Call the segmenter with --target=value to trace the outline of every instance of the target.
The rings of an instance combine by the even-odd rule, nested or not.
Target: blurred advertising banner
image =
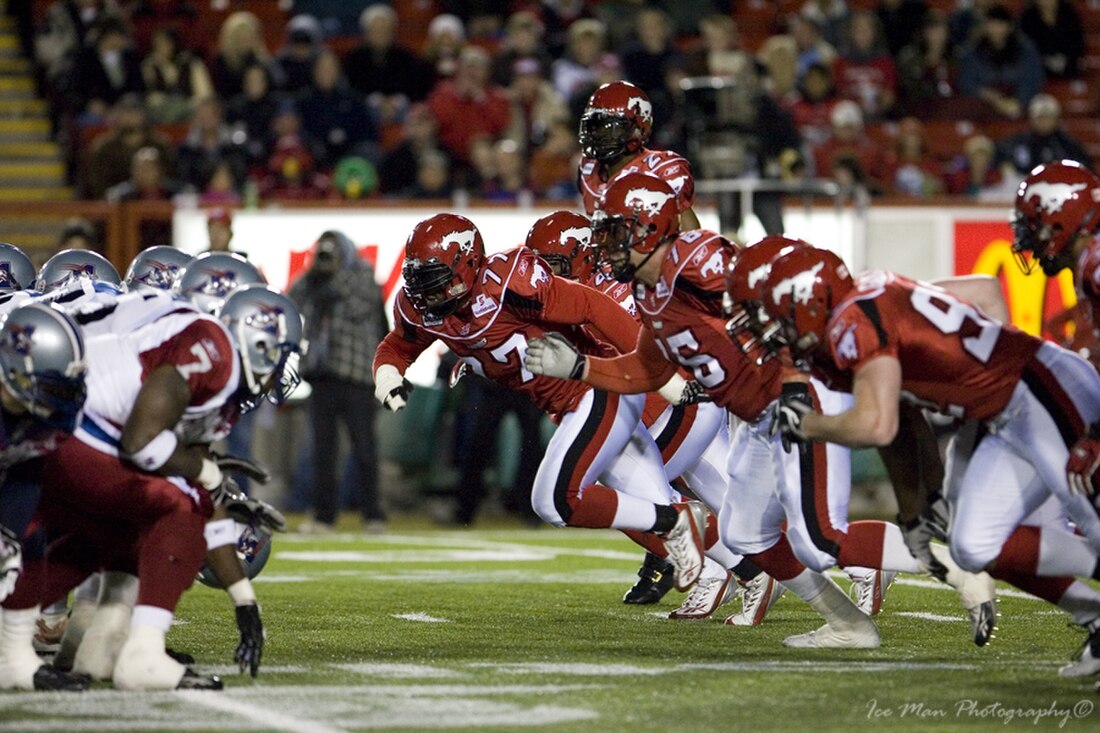
[[[1065,270],[1055,278],[1047,278],[1036,264],[1026,276],[1012,251],[1012,232],[1007,220],[987,221],[954,221],[954,275],[985,274],[999,277],[1013,323],[1028,333],[1039,334],[1049,320],[1076,303],[1071,272]]]

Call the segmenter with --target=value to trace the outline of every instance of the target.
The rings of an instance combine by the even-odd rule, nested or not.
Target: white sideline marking
[[[647,668],[623,664],[559,663],[541,662],[519,663],[474,663],[469,666],[490,668],[502,673],[511,674],[539,674],[600,677],[649,676],[667,674],[671,669],[664,667]]]
[[[458,672],[448,669],[428,665],[389,663],[348,663],[331,665],[336,668],[357,674],[395,679],[408,678],[418,679],[441,678],[455,678],[464,676]]]
[[[247,702],[236,695],[231,696],[197,691],[183,691],[175,693],[192,704],[208,708],[237,717],[241,717],[264,726],[291,733],[345,733],[344,729],[327,725],[319,722],[300,718]]]
[[[406,620],[417,622],[432,623],[450,623],[451,621],[447,619],[433,617],[423,613],[411,613],[409,614],[391,614],[391,617]]]
[[[583,676],[616,677],[674,675],[689,671],[704,670],[739,672],[801,673],[810,670],[826,672],[867,673],[889,671],[969,670],[978,669],[977,665],[957,663],[938,663],[871,661],[842,661],[834,662],[810,660],[743,662],[688,663],[649,668],[617,664],[608,665],[575,663],[473,663],[468,666],[479,668],[491,668],[501,673],[518,675],[537,674],[564,676]]]
[[[406,571],[382,572],[371,570],[318,570],[308,576],[287,576],[292,580],[282,580],[282,576],[274,575],[274,582],[323,582],[326,578],[345,577],[366,579],[375,582],[426,583],[497,584],[523,583],[536,584],[598,585],[632,583],[636,576],[628,570],[599,569],[581,570],[573,572],[541,572],[533,573],[529,570],[485,570],[477,571],[410,569]],[[263,580],[268,576],[261,574],[255,580]]]
[[[524,549],[491,549],[431,550],[339,551],[284,551],[275,553],[276,558],[293,561],[327,563],[332,562],[394,564],[405,563],[488,562],[545,561],[554,559],[556,553],[544,551],[540,548],[531,547]]]
[[[926,612],[900,611],[892,615],[916,618],[936,622],[963,622],[965,619],[955,616],[949,616]]]
[[[201,664],[194,665],[194,669],[200,673],[218,675],[224,678],[233,676],[242,675],[239,665],[223,664],[206,665]],[[290,674],[308,672],[308,668],[298,665],[261,665],[260,669],[261,675],[284,674]]]

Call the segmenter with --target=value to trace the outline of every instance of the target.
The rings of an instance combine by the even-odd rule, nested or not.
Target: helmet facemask
[[[776,321],[770,318],[759,301],[744,301],[736,304],[731,303],[728,312],[730,316],[726,327],[729,337],[744,355],[753,359],[757,367],[778,356],[782,351],[775,341],[780,326]]]
[[[73,430],[87,396],[87,390],[84,376],[86,369],[83,360],[72,362],[64,374],[54,370],[35,371],[31,355],[25,355],[22,368],[13,367],[4,372],[0,372],[0,381],[26,410],[49,427],[69,432]]]
[[[413,308],[428,318],[440,321],[455,312],[469,293],[466,283],[459,278],[451,267],[433,258],[426,263],[421,264],[418,260],[406,260],[402,272],[405,282],[403,290]]]
[[[632,282],[638,269],[644,264],[657,248],[652,249],[642,262],[636,264],[631,261],[631,254],[640,244],[644,244],[648,235],[655,231],[654,224],[647,225],[641,222],[636,208],[633,216],[611,215],[598,211],[593,217],[592,240],[597,250],[599,264],[609,269],[613,277],[620,282]]]
[[[586,112],[581,118],[579,136],[584,155],[605,164],[611,163],[632,152],[630,149],[635,130],[634,124],[624,116],[603,110],[595,109]]]
[[[241,413],[244,414],[256,408],[264,398],[276,405],[284,404],[301,380],[297,367],[301,352],[300,346],[284,340],[288,330],[285,313],[274,315],[264,314],[261,324],[254,315],[241,319],[235,325],[235,336],[239,347],[242,376],[242,383],[237,398]]]

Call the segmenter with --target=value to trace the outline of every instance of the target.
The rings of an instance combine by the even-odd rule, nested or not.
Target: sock
[[[666,559],[668,555],[667,549],[662,539],[651,532],[645,532],[637,530],[621,530],[623,534],[650,553],[655,555],[660,558]]]
[[[785,534],[781,534],[779,539],[773,546],[762,552],[749,556],[759,568],[778,581],[782,583],[797,576],[807,569],[796,558]]]
[[[837,559],[839,565],[846,568],[852,565],[901,572],[918,573],[921,569],[919,563],[911,554],[906,546],[900,529],[896,524],[874,520],[853,522],[848,527],[845,538],[842,542],[840,555]]]
[[[804,601],[811,602],[821,594],[831,582],[826,577],[807,568],[803,568],[799,574],[791,578],[780,581],[785,587]]]
[[[74,592],[74,603],[82,599],[89,599],[95,602],[98,600],[102,575],[101,573],[95,573],[90,575],[82,582],[77,586]]]
[[[763,571],[750,559],[745,557],[737,565],[732,567],[731,570],[739,581],[743,583],[747,583],[757,577]]]
[[[131,621],[131,629],[141,626],[152,628],[160,631],[162,635],[166,634],[171,627],[173,619],[173,611],[153,606],[139,605],[134,608]]]
[[[128,573],[113,571],[101,573],[101,579],[99,583],[98,601],[100,605],[118,603],[132,608],[136,603],[139,587],[138,578]]]
[[[729,572],[726,567],[707,556],[704,556],[703,567],[700,576],[701,579],[720,578],[724,578]]]
[[[43,663],[34,651],[33,638],[39,613],[39,606],[23,609],[4,609],[2,628],[0,632],[0,689],[19,689],[30,690],[34,689],[33,678],[35,673]]]
[[[1086,626],[1100,616],[1100,592],[1075,579],[1057,602],[1058,607],[1065,611],[1073,618],[1074,622],[1082,626]]]
[[[831,627],[838,628],[848,626],[861,625],[869,622],[868,618],[835,583],[823,576],[818,575],[821,581],[821,589],[811,598],[804,598],[810,606],[822,616]],[[784,583],[789,589],[795,590],[789,583]]]
[[[655,505],[655,520],[650,530],[651,532],[663,535],[671,531],[678,519],[680,513],[675,508],[669,505]]]
[[[609,528],[646,530],[652,523],[652,511],[646,512],[646,507],[649,503],[628,496],[608,487],[594,484],[568,491],[567,502],[571,510],[566,526],[590,528]],[[623,515],[620,521],[620,511]]]

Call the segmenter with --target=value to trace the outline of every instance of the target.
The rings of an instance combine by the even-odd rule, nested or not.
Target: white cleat
[[[1100,619],[1096,619],[1086,627],[1089,634],[1073,661],[1059,669],[1059,677],[1074,678],[1090,676],[1100,674]]]
[[[827,624],[815,630],[799,635],[788,637],[782,642],[784,646],[792,648],[866,649],[874,649],[880,647],[880,640],[877,628],[873,622],[867,619],[866,623],[838,628]]]
[[[669,554],[669,559],[674,565],[675,588],[682,592],[687,591],[698,579],[702,571],[704,560],[704,540],[707,510],[699,501],[688,501],[683,503],[673,504],[679,514],[676,524],[668,533],[665,539],[665,544]]]
[[[993,638],[997,620],[996,582],[990,575],[984,572],[975,574],[965,571],[954,562],[945,546],[932,543],[930,549],[935,559],[947,568],[946,583],[955,589],[971,623],[973,641],[979,647],[984,646]]]
[[[742,595],[742,607],[741,611],[730,616],[725,620],[725,624],[740,626],[756,626],[762,624],[771,607],[785,591],[784,586],[766,573],[762,572],[744,585]]]
[[[849,576],[853,583],[849,594],[862,612],[869,616],[877,615],[881,610],[888,589],[896,577],[897,572],[875,569],[862,577]]]
[[[668,618],[676,620],[706,619],[712,615],[732,597],[736,585],[733,579],[733,574],[727,571],[723,576],[700,578],[695,585],[680,607],[670,612]]]
[[[124,603],[110,603],[101,606],[96,610],[73,657],[72,671],[79,674],[86,674],[94,680],[108,680],[112,678],[118,658],[129,634],[132,608]]]
[[[164,633],[139,626],[132,629],[118,656],[112,679],[116,688],[122,690],[171,690],[177,688],[184,676],[186,669],[183,665],[173,660],[165,653],[163,641]]]

